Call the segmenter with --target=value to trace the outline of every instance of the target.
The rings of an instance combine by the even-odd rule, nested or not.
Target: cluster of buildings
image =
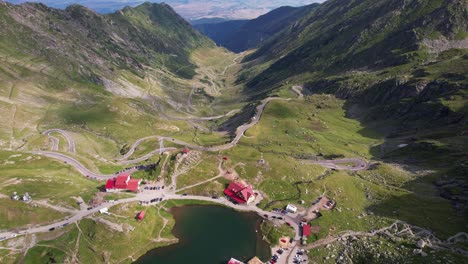
[[[23,196],[21,198],[21,196],[16,193],[18,192],[13,192],[13,195],[11,197],[12,200],[16,200],[18,201],[20,200],[24,202],[28,202],[32,201],[32,197],[30,196],[28,192],[25,192]]]

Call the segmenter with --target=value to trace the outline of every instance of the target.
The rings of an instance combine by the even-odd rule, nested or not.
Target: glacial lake
[[[229,208],[211,205],[188,205],[170,209],[176,221],[173,233],[179,239],[179,243],[164,247],[151,250],[144,255],[135,262],[137,264],[184,264],[188,263],[201,264],[226,264],[231,257],[246,262],[256,255],[263,261],[268,260],[271,255],[269,245],[262,238],[260,227],[262,220],[256,213],[250,213],[238,212]]]

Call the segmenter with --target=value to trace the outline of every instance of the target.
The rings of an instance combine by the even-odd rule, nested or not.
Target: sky
[[[188,19],[219,17],[230,19],[251,19],[268,12],[273,9],[278,7],[287,5],[292,6],[301,6],[317,2],[324,2],[324,0],[163,0],[145,0],[151,2],[164,2],[172,6],[179,14]],[[77,3],[88,7],[100,13],[108,13],[113,12],[126,6],[135,6],[144,2],[140,0],[6,0],[14,4],[25,2],[41,2],[49,6],[59,8],[64,8],[70,4]]]

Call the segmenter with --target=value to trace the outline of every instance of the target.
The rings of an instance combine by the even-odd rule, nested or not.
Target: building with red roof
[[[245,184],[241,182],[232,181],[229,185],[224,191],[224,194],[233,201],[237,203],[248,204],[254,201],[255,199],[255,194],[253,191],[252,186]]]
[[[311,234],[311,226],[307,224],[306,224],[302,226],[302,235],[305,236],[310,236]]]
[[[228,262],[227,264],[244,264],[244,263],[234,258],[231,258]]]
[[[185,154],[187,154],[191,151],[187,148],[184,148],[182,152]]]
[[[106,192],[127,191],[138,192],[139,190],[139,186],[141,182],[141,179],[132,179],[130,173],[122,173],[117,176],[117,177],[110,179],[106,182],[105,188]]]
[[[144,219],[145,215],[145,211],[142,211],[138,213],[137,219],[140,221]]]

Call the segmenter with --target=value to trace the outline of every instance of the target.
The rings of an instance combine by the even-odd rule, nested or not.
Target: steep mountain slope
[[[218,44],[235,52],[240,52],[257,47],[266,41],[278,32],[288,27],[293,24],[305,15],[318,6],[318,4],[311,4],[311,5],[300,7],[294,7],[286,6],[278,8],[270,12],[255,19],[247,21],[242,20],[236,21],[231,21],[214,24],[204,24],[196,25],[195,27],[211,38]]]
[[[466,178],[468,145],[468,35],[468,0],[430,0],[414,1],[392,0],[348,0],[344,1],[330,0],[315,9],[295,24],[276,35],[245,60],[250,64],[239,78],[238,82],[248,82],[244,92],[254,98],[261,98],[283,87],[290,87],[290,83],[303,83],[305,94],[332,94],[347,101],[346,108],[348,115],[358,119],[367,126],[380,132],[386,138],[384,143],[373,148],[374,158],[436,171],[433,177],[420,182],[436,182],[440,195],[450,200],[461,215],[466,215],[468,182]]]
[[[197,100],[214,100],[215,93],[220,94],[218,90],[224,83],[214,82],[232,61],[234,55],[217,48],[212,41],[195,30],[166,4],[143,4],[134,8],[126,8],[110,15],[100,15],[84,7],[73,5],[64,10],[53,9],[41,4],[30,3],[18,5],[0,3],[0,108],[5,114],[0,117],[0,146],[10,149],[29,148],[24,144],[39,132],[51,127],[80,127],[99,134],[106,134],[115,141],[122,142],[146,130],[150,131],[171,123],[158,115],[160,109],[165,109],[165,113],[181,111],[180,104]],[[123,134],[121,125],[142,128],[133,133]],[[191,92],[195,87],[203,90],[207,96]],[[212,104],[203,109],[207,115],[212,114]],[[203,54],[213,55],[214,59],[206,58]],[[209,62],[211,68],[203,67]],[[185,131],[189,134],[190,126]]]
[[[468,26],[466,19],[467,9],[465,0],[454,0],[446,1],[436,0],[414,1],[389,0],[369,1],[364,0],[356,1],[338,1],[332,0],[326,2],[303,18],[292,27],[288,28],[276,36],[249,57],[249,60],[268,61],[275,63],[256,80],[274,77],[280,80],[290,76],[306,73],[320,74],[324,76],[343,73],[355,70],[377,70],[398,65],[413,64],[420,65],[432,59],[431,54],[437,54],[450,49],[467,47],[466,31]]]
[[[217,44],[224,47],[231,49],[226,45],[232,38],[234,33],[238,31],[241,27],[245,25],[250,20],[232,20],[218,23],[208,23],[198,24],[194,25],[194,29],[195,28],[207,36],[211,39]]]
[[[159,67],[163,65],[171,71],[189,79],[194,75],[194,66],[188,61],[189,53],[196,48],[213,46],[210,41],[192,29],[188,23],[174,12],[171,7],[165,4],[151,4],[147,3],[134,8],[126,8],[111,15],[98,15],[94,11],[78,5],[73,5],[63,10],[52,9],[40,4],[5,5],[1,7],[1,20],[2,28],[0,32],[2,39],[0,44],[3,50],[41,57],[58,66],[65,62],[70,66],[62,70],[72,75],[78,71],[92,79],[92,73],[97,74],[112,75],[114,68],[130,70],[139,74],[143,74],[143,65]],[[19,38],[25,38],[18,47]]]

